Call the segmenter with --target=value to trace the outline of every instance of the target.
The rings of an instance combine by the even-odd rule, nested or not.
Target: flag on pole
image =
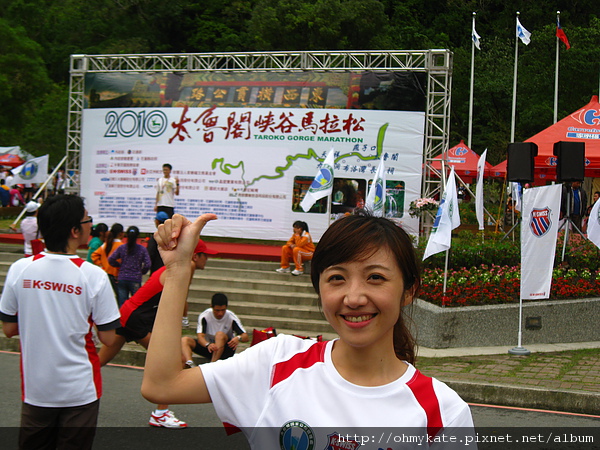
[[[481,50],[481,46],[480,48],[481,42],[481,38],[478,34],[475,28],[475,24],[473,21],[472,33],[472,37],[475,47],[479,50]]]
[[[487,152],[487,148],[480,157],[478,162],[477,169],[477,174],[476,199],[475,205],[476,211],[476,215],[479,226],[479,230],[484,230],[485,226],[484,217],[484,208],[483,185],[483,180],[485,169],[485,165]]]
[[[316,201],[324,197],[331,195],[333,190],[334,172],[334,149],[332,148],[321,165],[319,170],[300,205],[306,213],[309,211]]]
[[[560,207],[562,188],[561,183],[547,186],[525,189],[523,193],[523,210],[521,232],[521,299],[540,299],[549,298],[552,279],[552,273],[555,255],[557,237],[559,226]]]
[[[600,201],[596,201],[592,208],[589,216],[587,232],[589,240],[593,242],[596,246],[600,248]]]
[[[514,209],[519,212],[521,212],[522,208],[522,188],[519,182],[511,182],[511,193],[513,200],[515,203]]]
[[[45,182],[48,177],[48,167],[49,155],[45,155],[40,157],[30,159],[20,166],[19,166],[12,170],[14,177],[12,183],[15,184],[40,184]]]
[[[570,44],[566,35],[560,24],[560,20],[558,16],[557,17],[557,22],[556,37],[562,41],[565,45],[567,49],[570,49]]]
[[[424,253],[423,260],[434,254],[447,250],[451,247],[451,232],[460,225],[460,219],[457,194],[454,167],[452,167],[436,216],[432,231]]]
[[[385,216],[386,188],[386,181],[384,160],[381,158],[378,166],[366,200],[365,206],[374,216],[381,217]]]
[[[519,18],[517,18],[516,33],[517,37],[527,46],[530,42],[531,32],[530,32],[521,25]]]

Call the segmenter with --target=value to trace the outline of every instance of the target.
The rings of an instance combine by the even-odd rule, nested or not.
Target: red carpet
[[[207,242],[208,247],[219,252],[215,257],[219,258],[279,262],[281,254],[281,246],[266,245],[242,243],[214,242]],[[0,243],[23,244],[23,238],[21,233],[10,233],[8,234],[0,234]]]

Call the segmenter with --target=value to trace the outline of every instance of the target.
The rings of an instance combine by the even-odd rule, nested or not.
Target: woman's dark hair
[[[309,228],[307,223],[303,221],[298,221],[300,220],[293,222],[293,227],[296,228],[301,228],[303,231],[308,232],[309,232]]]
[[[112,250],[113,244],[115,239],[123,232],[124,228],[120,223],[114,223],[111,227],[106,237],[105,246],[106,244],[105,251],[106,255],[109,256]]]
[[[387,218],[374,217],[364,210],[357,210],[354,215],[346,216],[331,224],[322,237],[317,246],[312,259],[311,268],[311,280],[316,293],[320,295],[319,279],[322,272],[329,267],[339,264],[366,259],[381,248],[388,248],[394,257],[403,276],[403,281],[405,292],[410,292],[414,298],[417,294],[421,284],[420,271],[411,238],[402,228]],[[415,359],[415,342],[406,324],[401,310],[400,315],[394,327],[394,348],[396,355],[399,359],[414,363]],[[398,294],[398,301],[402,301],[404,297],[404,292]]]
[[[90,233],[91,237],[99,237],[101,233],[106,233],[108,230],[108,226],[104,223],[99,223],[94,226],[93,227]]]
[[[85,214],[84,200],[80,197],[75,195],[56,195],[48,198],[40,207],[38,211],[37,220],[39,232],[43,236],[46,247],[49,251],[63,253],[67,251],[68,244],[72,229],[81,229],[81,223]]]
[[[137,226],[130,226],[127,230],[127,253],[130,254],[133,252],[137,244],[137,240],[140,232]]]

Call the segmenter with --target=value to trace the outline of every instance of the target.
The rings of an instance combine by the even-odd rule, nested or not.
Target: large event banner
[[[552,273],[555,255],[557,237],[559,225],[562,184],[525,189],[523,193],[523,203],[521,231],[521,290],[520,295],[522,299],[540,299],[549,298],[552,279]]]
[[[380,159],[386,161],[386,215],[400,222],[411,232],[418,232],[418,221],[407,214],[408,204],[420,196],[422,172],[425,113],[421,110],[420,97],[412,101],[413,87],[404,93],[393,77],[342,74],[325,76],[299,86],[295,97],[289,81],[273,81],[262,76],[245,90],[242,82],[214,76],[207,82],[200,75],[190,80],[170,76],[159,79],[121,74],[117,76],[103,75],[86,81],[86,106],[82,116],[81,193],[86,199],[86,206],[96,223],[136,225],[144,232],[152,232],[157,181],[162,175],[162,165],[169,162],[180,181],[180,195],[176,197],[175,211],[191,218],[207,212],[216,213],[220,219],[207,225],[205,235],[274,240],[288,240],[295,220],[306,221],[314,238],[318,240],[332,220],[363,205]],[[333,194],[316,202],[307,213],[299,205],[331,147],[335,150]],[[352,82],[357,86],[351,89],[343,84]],[[175,88],[168,87],[173,79],[178,83]],[[216,101],[218,95],[228,101]]]

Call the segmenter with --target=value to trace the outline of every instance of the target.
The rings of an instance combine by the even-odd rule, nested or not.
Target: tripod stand
[[[505,234],[501,239],[502,242],[505,239],[521,224],[522,220],[521,215],[517,215],[516,220],[513,219],[514,222],[512,226]],[[516,204],[520,203],[518,201],[522,194],[522,183],[519,182],[519,190],[518,188],[515,195],[520,196],[515,200],[516,199],[511,200]],[[511,206],[513,206],[512,210],[513,218],[514,216],[514,205]],[[506,210],[505,213],[506,215]],[[514,242],[514,237],[513,240]]]

